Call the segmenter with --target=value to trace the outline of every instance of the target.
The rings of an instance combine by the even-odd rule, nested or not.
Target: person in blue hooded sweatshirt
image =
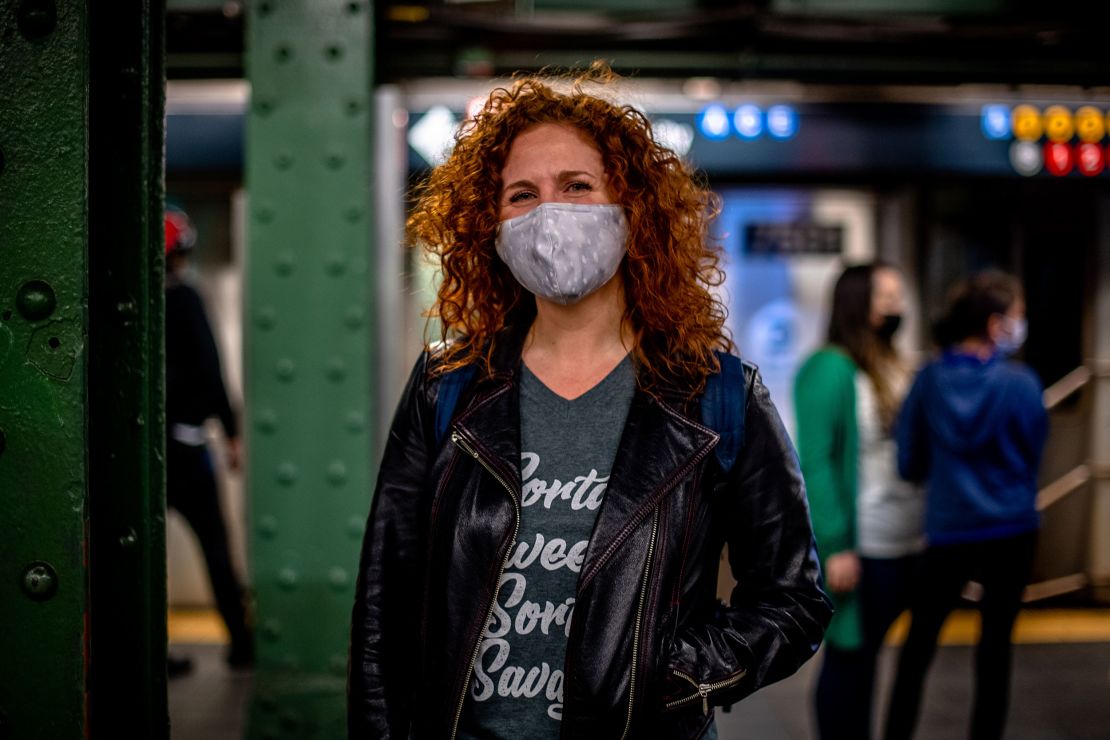
[[[911,628],[900,655],[885,728],[885,740],[911,738],[918,718],[922,688],[941,627],[970,579],[982,584],[982,627],[975,660],[975,693],[969,737],[975,740],[1002,738],[1008,706],[1011,663],[1011,635],[1033,559],[1039,520],[1036,503],[1038,469],[1048,429],[1040,382],[1030,369],[1007,358],[1022,345],[1026,334],[1025,309],[1020,283],[1009,275],[992,271],[975,275],[953,290],[945,317],[937,324],[937,338],[944,351],[920,371],[901,410],[896,433],[899,471],[904,478],[926,483],[926,535],[928,544],[911,611]]]

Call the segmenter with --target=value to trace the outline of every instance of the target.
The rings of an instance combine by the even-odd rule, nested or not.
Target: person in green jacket
[[[897,475],[893,423],[911,375],[891,341],[900,325],[905,302],[901,272],[883,262],[847,267],[835,285],[826,345],[807,359],[796,376],[794,390],[797,419],[797,445],[810,503],[813,526],[829,590],[838,608],[826,636],[826,650],[815,693],[817,724],[821,740],[870,740],[875,660],[889,626],[908,605],[908,592],[918,553],[923,549],[922,525],[923,497]]]

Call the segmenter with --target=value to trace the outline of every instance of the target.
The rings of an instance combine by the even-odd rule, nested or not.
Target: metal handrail
[[[1105,473],[1099,467],[1094,470],[1084,462],[1071,469],[1038,491],[1036,505],[1038,511],[1042,511],[1083,487],[1093,477]],[[1086,386],[1095,375],[1088,366],[1079,366],[1043,391],[1043,402],[1046,410],[1051,410]],[[1076,573],[1037,583],[1028,584],[1024,591],[1022,602],[1028,603],[1079,590],[1085,587],[1090,581],[1085,573]],[[971,580],[966,584],[962,595],[965,599],[977,602],[982,598],[982,585]]]
[[[1045,408],[1050,410],[1081,389],[1091,381],[1092,373],[1087,366],[1079,366],[1061,378],[1043,391],[1042,397]]]
[[[1042,511],[1081,487],[1091,479],[1091,468],[1086,464],[1080,464],[1038,491],[1036,502],[1037,510]]]
[[[1036,504],[1038,510],[1042,511],[1081,487],[1091,479],[1092,472],[1088,464],[1080,464],[1038,491]],[[1065,375],[1043,391],[1042,398],[1046,410],[1051,410],[1086,386],[1095,375],[1087,365],[1081,365]]]

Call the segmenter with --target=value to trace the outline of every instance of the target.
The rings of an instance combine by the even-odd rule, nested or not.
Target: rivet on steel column
[[[23,589],[27,597],[35,601],[45,601],[53,597],[58,588],[58,577],[56,571],[49,563],[37,562],[29,565],[26,569],[23,576]]]

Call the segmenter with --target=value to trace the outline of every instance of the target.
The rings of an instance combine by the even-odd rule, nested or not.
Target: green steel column
[[[89,4],[88,222],[89,364],[88,424],[90,536],[90,584],[89,723],[93,739],[168,738],[165,656],[166,646],[163,293],[164,109],[164,12],[162,0],[114,0]]]
[[[0,6],[0,572],[0,739],[166,738],[163,492],[161,228],[163,127],[162,10],[146,0],[91,5],[79,0],[5,0]]]
[[[255,593],[258,664],[249,735],[256,738],[345,738],[344,695],[348,630],[356,565],[372,479],[372,316],[369,266],[371,218],[370,179],[371,6],[365,1],[311,0],[259,1],[249,4],[247,66],[252,95],[247,132],[247,180],[249,211],[245,329],[250,552]]]
[[[87,370],[86,201],[87,20],[84,2],[36,2],[3,0],[0,18],[0,737],[22,740],[83,737],[85,729],[85,673],[87,578],[86,374]]]

